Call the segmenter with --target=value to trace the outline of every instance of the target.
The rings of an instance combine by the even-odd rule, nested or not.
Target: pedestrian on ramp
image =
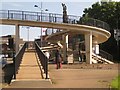
[[[56,69],[60,69],[62,66],[62,56],[59,51],[59,49],[58,47],[55,53],[55,57]]]

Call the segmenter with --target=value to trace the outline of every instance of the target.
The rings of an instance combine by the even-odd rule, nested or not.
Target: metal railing
[[[111,61],[113,61],[113,56],[110,54],[102,50],[101,49],[99,54],[101,57]]]
[[[7,63],[3,69],[4,73],[5,73],[4,77],[5,83],[6,83],[10,84],[12,79],[14,79],[12,78],[16,79],[16,75],[18,71],[20,64],[22,60],[23,55],[26,47],[26,42],[21,49],[19,51],[13,58],[13,63],[8,64]]]
[[[63,23],[63,14],[47,13],[35,12],[25,11],[9,10],[0,10],[0,18],[2,19],[6,19],[21,20],[35,21],[42,22],[49,22],[53,23],[51,22],[59,23]],[[74,24],[80,24],[87,25],[95,27],[97,27],[105,29],[109,31],[109,25],[106,23],[102,21],[96,19],[90,18],[81,18],[80,16],[68,15],[67,16],[68,18],[67,23]]]
[[[13,59],[14,63],[14,79],[16,79],[16,75],[18,72],[18,70],[20,66],[22,59],[24,53],[27,45],[27,43],[23,43],[25,44],[23,46],[15,56]]]
[[[38,44],[37,43],[36,41],[35,43],[35,48],[40,62],[43,68],[44,72],[46,76],[46,79],[48,79],[48,58],[46,56],[41,50]]]
[[[85,18],[81,18],[79,22],[79,24],[88,25],[88,26],[92,26],[105,29],[106,30],[110,31],[110,28],[108,24],[100,20],[91,18],[83,17]]]

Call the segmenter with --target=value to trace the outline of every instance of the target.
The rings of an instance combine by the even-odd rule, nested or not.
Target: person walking
[[[55,57],[56,69],[60,69],[62,66],[62,56],[59,51],[59,49],[57,49],[55,53]]]

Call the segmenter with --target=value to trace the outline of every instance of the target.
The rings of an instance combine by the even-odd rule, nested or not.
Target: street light
[[[42,3],[40,8],[38,5],[34,5],[34,7],[36,7],[40,9],[42,11],[43,11],[42,8]],[[45,9],[45,11],[48,11],[48,9]]]
[[[41,1],[41,6],[39,7],[38,5],[34,5],[34,7],[39,8],[41,12],[41,23],[42,21],[42,14],[43,10],[42,7],[42,3]],[[42,46],[42,26],[41,28],[41,48]],[[48,11],[48,9],[45,9],[45,11]]]
[[[28,43],[29,41],[29,31],[30,27],[28,26],[26,27],[28,31],[27,39],[28,37]]]

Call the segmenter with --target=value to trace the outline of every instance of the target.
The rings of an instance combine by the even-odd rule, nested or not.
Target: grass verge
[[[120,75],[119,75],[113,80],[112,80],[111,84],[111,88],[116,88],[114,89],[120,90]]]

